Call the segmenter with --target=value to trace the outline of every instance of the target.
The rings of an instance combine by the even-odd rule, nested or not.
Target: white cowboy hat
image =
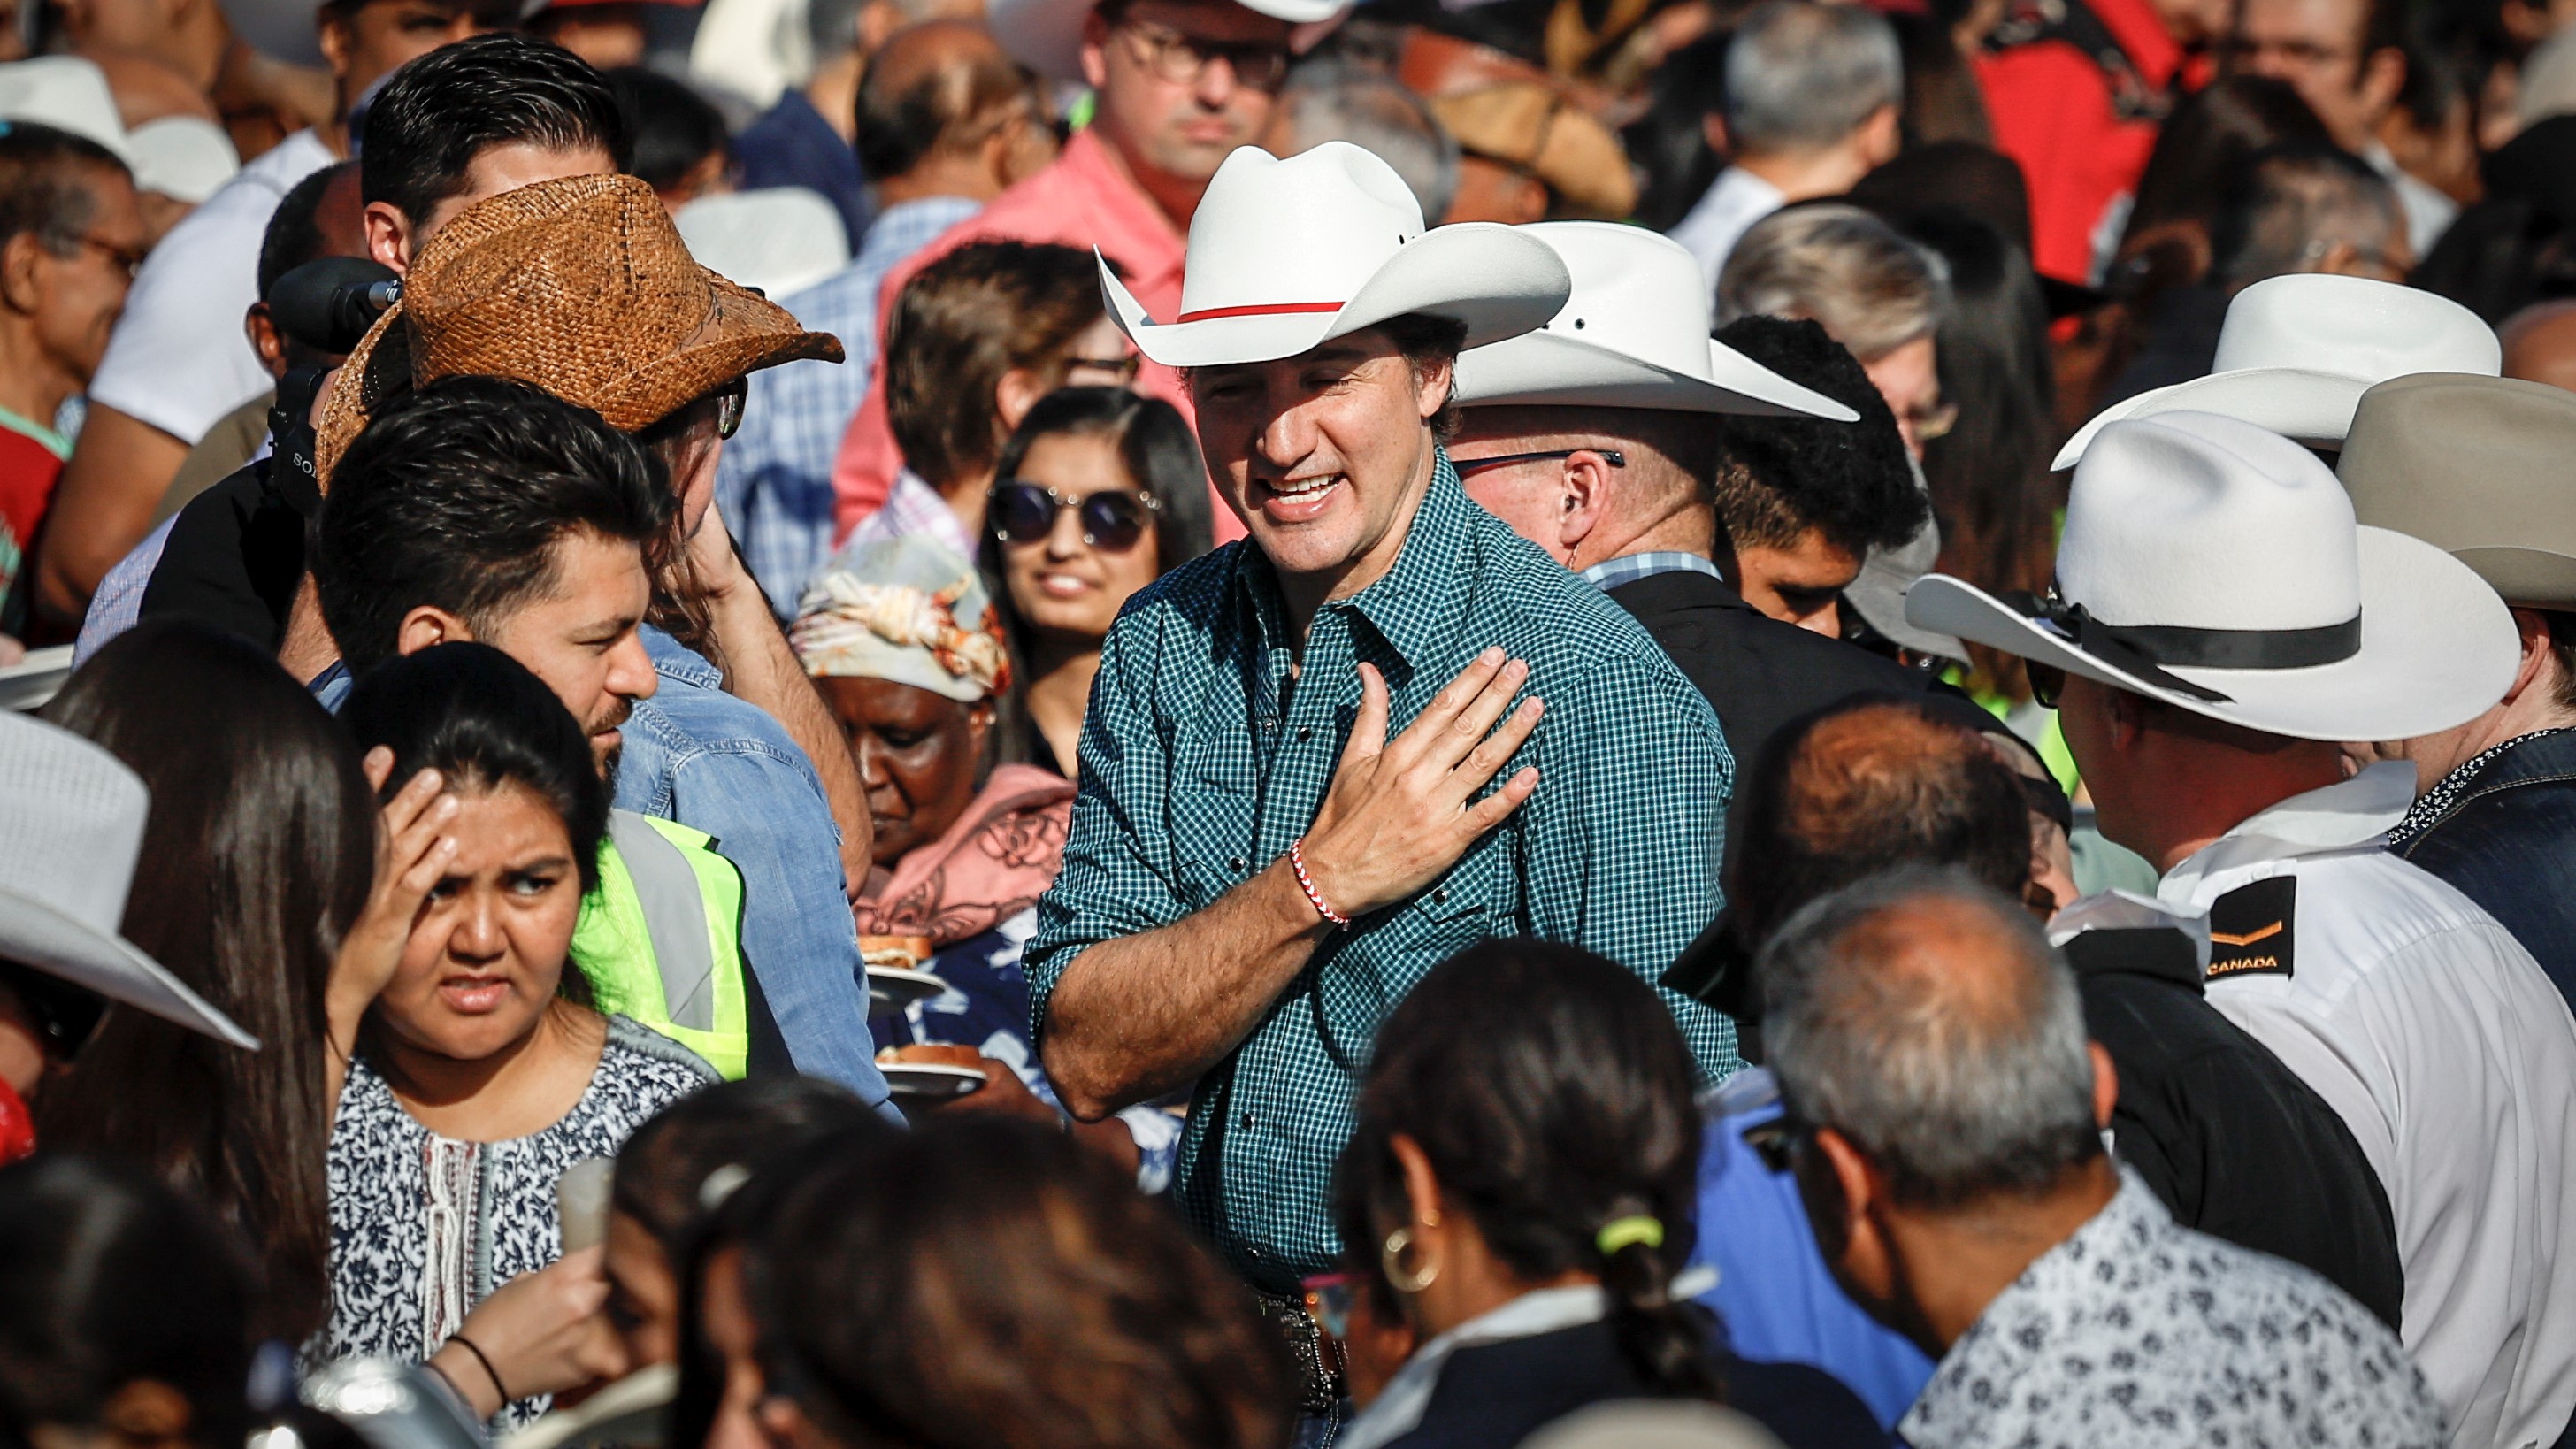
[[[1999,598],[1950,575],[1926,575],[1907,594],[1910,621],[2212,718],[2279,736],[2334,741],[2403,739],[2443,730],[2471,719],[2500,699],[2518,666],[2518,640],[2506,606],[2476,573],[2431,544],[2388,530],[2357,526],[2351,502],[2331,471],[2298,443],[2241,420],[2186,411],[2106,427],[2072,479],[2053,596]]]
[[[99,67],[86,59],[51,55],[0,65],[0,119],[45,125],[98,143],[127,167],[138,190],[161,193],[192,204],[205,200],[239,169],[238,156],[223,129],[200,117],[174,116],[148,122],[130,132],[124,126],[107,79]]]
[[[2496,334],[2470,310],[2431,293],[2391,283],[2333,275],[2299,274],[2268,279],[2244,288],[2228,306],[2210,376],[2149,391],[2103,410],[2074,435],[2050,465],[2056,470],[2074,466],[2108,422],[2178,411],[2206,412],[2242,419],[2304,444],[2339,446],[2364,391],[2389,378],[2426,371],[2500,375],[2502,356]]]
[[[989,0],[985,23],[999,44],[1011,57],[1046,79],[1064,81],[1083,80],[1080,57],[1084,24],[1095,8],[1096,0]],[[1232,0],[1251,12],[1291,23],[1291,51],[1302,53],[1331,30],[1352,4],[1352,0]]]
[[[0,959],[42,972],[238,1047],[257,1049],[256,1039],[118,934],[148,815],[150,795],[141,779],[111,754],[77,735],[19,714],[0,712]]]
[[[1573,280],[1573,295],[1541,330],[1468,351],[1459,358],[1454,401],[1462,405],[1564,405],[1857,420],[1855,410],[1794,382],[1711,339],[1710,301],[1697,260],[1680,243],[1642,228],[1602,222],[1572,221],[1529,224],[1517,230],[1546,242],[1562,258]]]
[[[847,266],[851,255],[838,213],[819,193],[795,185],[710,194],[685,203],[672,218],[691,254],[701,265],[778,301],[827,279]]]
[[[1406,314],[1438,315],[1465,323],[1469,348],[1498,341],[1542,327],[1564,305],[1572,285],[1567,267],[1551,247],[1515,228],[1494,223],[1464,223],[1425,230],[1418,200],[1390,165],[1349,142],[1328,142],[1284,161],[1249,145],[1232,152],[1213,177],[1190,226],[1180,315],[1157,324],[1101,260],[1102,283],[1113,319],[1148,359],[1175,368],[1252,363],[1296,356],[1328,341]]]

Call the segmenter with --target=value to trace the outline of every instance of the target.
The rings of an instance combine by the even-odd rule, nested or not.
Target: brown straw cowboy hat
[[[844,359],[835,336],[805,330],[782,307],[696,263],[652,188],[631,176],[582,176],[521,187],[467,207],[431,239],[404,280],[403,295],[351,353],[324,407],[317,429],[317,469],[324,488],[339,458],[376,411],[397,392],[451,375],[487,375],[520,381],[596,411],[617,430],[638,431],[745,373],[799,359]]]

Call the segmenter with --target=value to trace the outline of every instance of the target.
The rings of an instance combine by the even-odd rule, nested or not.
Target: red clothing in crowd
[[[69,450],[68,441],[49,428],[0,407],[0,596],[5,596],[24,561],[24,550],[33,543],[37,528],[48,507]]]
[[[1055,161],[1002,194],[977,215],[951,229],[890,274],[880,292],[880,337],[903,286],[930,263],[972,241],[1003,239],[1094,248],[1123,270],[1123,281],[1153,317],[1169,321],[1179,309],[1187,239],[1132,178],[1121,161],[1094,131],[1077,132]],[[846,434],[834,473],[836,543],[884,504],[902,461],[887,419],[884,365],[880,365]],[[1142,365],[1139,386],[1191,415],[1190,403],[1177,373],[1147,361]],[[1241,524],[1222,504],[1214,510],[1219,542],[1242,536]]]
[[[2072,27],[2050,24],[2039,38],[1981,54],[1975,63],[1999,149],[2021,164],[2031,197],[2034,265],[2043,273],[2077,284],[2091,281],[2095,235],[2110,204],[2133,190],[2153,149],[2164,104],[2186,67],[2186,52],[2165,29],[2149,0],[2081,0],[2120,53],[2108,67],[2065,33]]]

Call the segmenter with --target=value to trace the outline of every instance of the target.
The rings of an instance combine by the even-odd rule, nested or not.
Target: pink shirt
[[[931,262],[972,241],[997,239],[1060,244],[1098,250],[1123,270],[1123,281],[1153,317],[1169,320],[1179,309],[1187,240],[1161,209],[1133,180],[1097,133],[1087,129],[1073,136],[1058,158],[925,247],[890,274],[880,291],[878,327],[881,338],[901,287]],[[889,430],[885,400],[885,367],[880,365],[844,439],[834,472],[836,541],[845,539],[857,524],[884,505],[903,460]],[[1139,377],[1140,389],[1170,401],[1188,418],[1193,412],[1178,373],[1145,361]],[[1219,543],[1242,536],[1240,521],[1220,503],[1214,510]]]

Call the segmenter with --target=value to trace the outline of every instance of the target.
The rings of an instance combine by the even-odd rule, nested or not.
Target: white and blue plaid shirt
[[[803,587],[831,555],[834,520],[833,467],[849,424],[868,390],[878,347],[879,291],[884,278],[921,248],[980,210],[980,203],[962,197],[930,197],[895,205],[877,216],[849,267],[780,303],[806,328],[838,335],[848,356],[844,364],[802,360],[752,374],[743,424],[721,454],[715,495],[746,564],[781,619],[792,619]]]
[[[1605,592],[1640,579],[1672,572],[1692,572],[1723,580],[1723,574],[1711,561],[1698,555],[1675,551],[1651,551],[1613,558],[1581,570],[1580,577]]]

